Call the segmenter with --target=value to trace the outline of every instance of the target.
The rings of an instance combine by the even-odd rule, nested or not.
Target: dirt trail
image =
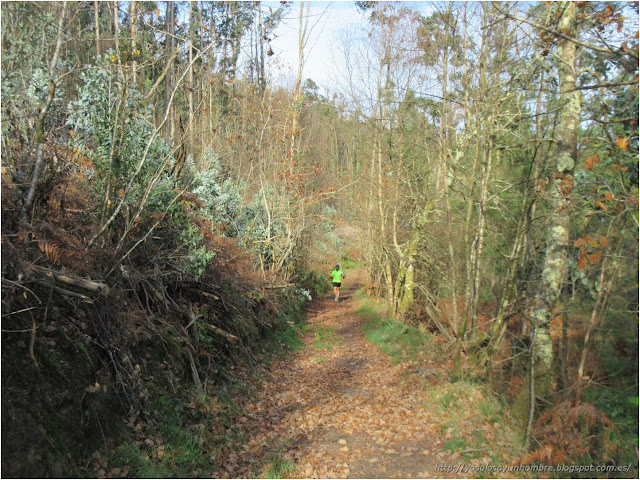
[[[265,475],[270,466],[279,466],[279,475],[309,478],[428,478],[449,476],[435,470],[436,463],[453,463],[444,460],[438,446],[439,425],[432,419],[424,400],[424,388],[413,382],[405,366],[391,364],[390,359],[365,339],[362,325],[363,319],[355,314],[354,294],[363,280],[364,271],[352,271],[344,283],[339,304],[334,302],[332,292],[312,302],[308,314],[310,329],[304,339],[305,346],[292,357],[276,362],[255,399],[242,405],[244,413],[235,420],[248,443],[243,451],[230,451],[220,464],[229,477],[247,478]]]

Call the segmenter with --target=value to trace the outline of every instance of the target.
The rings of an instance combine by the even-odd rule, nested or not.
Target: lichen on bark
[[[576,75],[575,71],[577,44],[563,37],[558,43],[558,73],[560,88],[560,121],[557,132],[557,147],[555,169],[558,173],[550,185],[549,204],[551,215],[547,228],[545,253],[542,264],[541,280],[533,296],[533,300],[528,310],[528,315],[534,329],[532,354],[534,358],[534,383],[535,395],[543,397],[551,393],[555,388],[555,373],[553,367],[553,344],[550,333],[550,324],[553,317],[553,311],[560,296],[568,259],[568,249],[570,234],[570,200],[572,180],[573,170],[576,164],[578,132],[581,112],[581,96],[576,87]],[[576,24],[576,6],[574,2],[561,2],[560,9],[563,13],[559,24],[569,37],[577,38],[578,34]]]

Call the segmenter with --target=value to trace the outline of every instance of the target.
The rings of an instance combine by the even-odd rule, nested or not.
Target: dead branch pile
[[[111,439],[114,410],[128,420],[130,427],[153,424],[153,408],[148,401],[150,390],[177,393],[186,386],[204,394],[226,375],[227,366],[238,358],[250,359],[262,335],[277,322],[279,292],[267,288],[234,240],[215,235],[210,224],[199,216],[196,209],[183,208],[185,218],[202,237],[199,246],[215,254],[200,276],[189,270],[189,248],[181,241],[175,219],[157,212],[142,217],[121,249],[116,249],[120,225],[89,249],[86,242],[97,230],[95,219],[85,207],[89,199],[68,180],[54,186],[40,214],[27,222],[19,220],[19,206],[3,190],[2,259],[2,363],[12,375],[3,375],[2,406],[15,413],[26,432],[40,429],[39,415],[50,415],[63,422],[83,411],[82,425],[67,441],[98,448],[99,439]],[[23,449],[33,442],[47,444],[35,433],[21,441]],[[152,230],[141,247],[134,248],[136,241]]]

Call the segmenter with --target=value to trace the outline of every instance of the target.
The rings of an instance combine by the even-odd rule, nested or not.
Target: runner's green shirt
[[[332,280],[335,283],[341,283],[344,274],[343,273],[341,270],[334,270],[331,272]]]

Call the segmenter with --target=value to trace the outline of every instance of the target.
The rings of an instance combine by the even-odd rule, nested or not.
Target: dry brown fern
[[[611,452],[611,445],[607,445],[605,433],[615,427],[605,414],[599,410],[592,404],[575,400],[565,400],[543,414],[535,424],[535,436],[541,447],[523,457],[520,462],[524,464],[541,462],[549,464],[553,463],[574,462],[586,458],[605,460]]]
[[[41,252],[44,253],[47,258],[50,262],[55,265],[61,263],[60,260],[64,253],[61,247],[57,242],[51,241],[44,239],[36,239],[36,242]]]
[[[49,222],[42,221],[34,223],[32,232],[39,250],[44,253],[48,260],[55,265],[63,266],[76,273],[89,273],[94,269],[88,256],[81,240],[64,229]]]
[[[520,459],[518,463],[524,464],[543,463],[550,464],[552,459],[555,458],[555,454],[550,446],[544,446],[529,453]]]

